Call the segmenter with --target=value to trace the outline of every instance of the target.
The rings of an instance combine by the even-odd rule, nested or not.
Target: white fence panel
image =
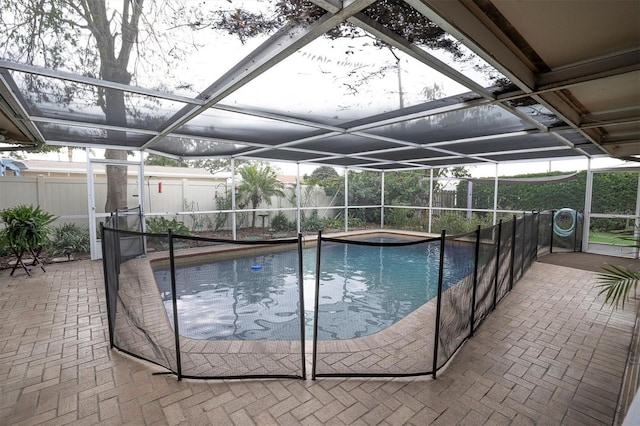
[[[22,204],[35,205],[59,217],[62,222],[72,221],[86,227],[88,218],[87,181],[82,178],[37,176],[39,177],[5,176],[0,178],[0,209]],[[145,177],[145,206],[146,214],[175,216],[177,212],[187,212],[212,211],[222,209],[222,205],[217,205],[215,195],[223,199],[231,188],[217,180],[210,181]],[[291,221],[296,219],[295,206],[294,187],[290,186],[285,189],[286,197],[272,197],[270,206],[264,202],[259,205],[260,213],[269,214],[266,224],[281,210]],[[325,195],[323,190],[317,187],[307,191],[304,185],[302,189],[303,198],[302,207],[313,207],[321,217],[326,217],[332,198]],[[104,213],[104,203],[107,186],[106,179],[97,177],[94,184],[97,213]],[[135,177],[128,180],[128,207],[136,207],[140,203]],[[185,214],[177,218],[191,227],[191,219]],[[306,209],[305,214],[310,215],[310,211]],[[251,205],[244,208],[250,209]]]
[[[10,207],[23,204],[30,205],[39,205],[37,182],[36,178],[29,178],[10,176],[0,177],[0,208],[4,209]]]

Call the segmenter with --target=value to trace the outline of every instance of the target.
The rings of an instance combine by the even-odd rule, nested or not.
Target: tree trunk
[[[105,207],[105,212],[113,212],[118,209],[127,209],[127,175],[128,167],[125,165],[106,165],[107,185],[107,197]],[[127,160],[127,151],[119,150],[105,150],[105,159],[122,160]]]
[[[113,212],[117,209],[127,209],[127,165],[107,165],[106,169],[107,179],[107,197],[105,207],[105,212]],[[124,94],[121,90],[105,89],[104,96],[105,105],[104,110],[107,124],[126,127],[127,123],[127,117]],[[107,80],[128,84],[132,76],[112,57],[102,59],[101,69],[103,77]],[[114,130],[107,130],[107,137],[108,141],[117,141],[117,145],[126,145],[126,132]],[[105,154],[105,159],[111,159],[121,161],[126,161],[128,152],[124,150],[106,149]]]
[[[107,195],[105,207],[105,212],[113,212],[117,209],[127,209],[127,173],[128,167],[125,165],[107,165],[106,169],[107,181]],[[122,92],[106,89],[106,106],[105,110],[107,123],[123,126],[126,125],[126,114],[124,96]],[[109,159],[123,161],[127,160],[128,151],[112,149],[105,150],[105,159]],[[110,140],[117,140],[120,144],[125,145],[126,137],[126,132],[110,130],[107,130],[107,138]]]
[[[107,181],[107,195],[105,207],[105,212],[113,212],[118,209],[127,209],[127,173],[128,167],[125,165],[107,165],[106,169]],[[107,123],[123,126],[126,126],[126,114],[124,96],[122,92],[106,89],[106,106],[105,111]],[[121,161],[126,161],[128,152],[124,150],[107,149],[105,152],[105,159],[109,159]],[[121,131],[107,130],[107,138],[110,140],[116,140],[122,144],[126,141],[126,133]]]
[[[88,26],[95,39],[100,58],[100,77],[109,81],[126,84],[130,84],[132,75],[127,70],[132,49],[137,41],[139,19],[142,13],[144,0],[124,1],[121,13],[121,22],[119,31],[113,32],[110,26],[111,20],[107,14],[106,3],[98,0],[84,0],[82,9],[88,12]],[[110,212],[127,207],[127,165],[110,165],[106,167],[107,179],[107,198],[105,206],[105,212]],[[123,91],[106,88],[99,96],[99,102],[105,114],[106,124],[123,127],[127,127],[127,115]],[[122,146],[127,146],[127,135],[125,131],[107,130],[107,142]],[[105,153],[105,158],[123,161],[127,159],[127,151],[107,149]]]

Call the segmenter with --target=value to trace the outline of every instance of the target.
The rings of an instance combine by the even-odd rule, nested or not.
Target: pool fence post
[[[114,229],[116,238],[116,243],[114,248],[116,261],[116,270],[118,275],[120,274],[121,262],[121,249],[120,238],[121,240],[120,230],[118,226],[118,221],[117,212],[114,220],[112,223],[112,229]]]
[[[110,301],[111,301],[109,288],[110,284],[108,278],[110,274],[108,272],[107,259],[106,257],[108,252],[106,249],[105,235],[105,231],[104,224],[100,222],[100,232],[101,238],[103,271],[105,286],[105,294],[107,303],[106,303],[108,323],[109,337],[110,348],[112,349],[114,346],[113,332],[113,328],[111,312],[112,307]]]
[[[523,234],[522,243],[522,255],[521,270],[520,276],[521,278],[524,274],[525,270],[525,262],[526,258],[525,254],[526,250],[525,251],[526,243],[526,212],[523,212],[523,229],[522,236]]]
[[[474,333],[475,313],[476,307],[477,289],[478,273],[479,259],[480,243],[481,227],[479,224],[476,230],[476,237],[474,259],[474,266],[473,285],[471,306],[470,327],[470,332],[469,337],[472,337]]]
[[[512,228],[511,249],[510,272],[510,284],[509,288],[510,292],[513,288],[514,280],[514,273],[515,255],[516,237],[517,225],[516,227],[517,221],[517,217],[514,213],[512,221],[513,223]]]
[[[551,210],[550,223],[550,242],[549,240],[550,253],[553,253],[553,240],[554,228],[553,230],[554,222],[555,210]]]
[[[298,269],[299,291],[300,326],[301,338],[301,351],[302,373],[302,378],[306,380],[306,371],[305,348],[305,318],[304,295],[304,282],[303,259],[302,233],[298,233]]]
[[[144,218],[143,209],[140,205],[138,206],[139,212],[138,218],[139,222],[139,228],[140,236],[142,244],[142,250],[144,255],[147,255],[147,248],[146,239],[144,231],[145,231],[145,223]],[[144,197],[141,199],[144,200]]]
[[[380,225],[381,229],[384,229],[385,203],[385,173],[386,172],[382,171],[381,176],[381,214]]]
[[[437,302],[436,311],[434,344],[433,365],[432,377],[436,380],[437,370],[437,366],[438,350],[440,334],[440,322],[442,298],[444,253],[445,251],[445,239],[446,231],[442,229],[440,240],[439,266],[438,279]]]
[[[177,306],[176,285],[175,263],[174,252],[174,240],[172,232],[172,229],[168,228],[170,262],[171,284],[174,330],[174,334],[176,354],[177,371],[177,375],[179,382],[182,378],[180,348],[179,330]]]
[[[582,210],[581,215],[581,232],[579,241],[577,242],[578,248],[578,252],[583,252],[582,247],[583,249],[584,231],[585,215],[584,210]],[[640,202],[638,206],[640,209]],[[640,254],[639,252],[639,256],[640,258]],[[640,228],[635,228],[638,229]]]
[[[527,270],[530,265],[531,261],[528,248],[530,244],[532,236],[532,233],[527,239],[526,236],[526,226],[529,226],[526,222],[526,218],[528,214],[529,213],[523,212],[523,214],[525,218],[525,224],[524,222],[525,229],[525,233],[524,231],[525,237],[522,246],[522,253],[523,259],[525,259],[527,264],[523,263],[523,273]]]
[[[578,219],[578,215],[577,211],[573,211],[575,212],[574,221],[573,220],[574,225],[574,229],[573,231],[574,235],[573,248],[573,252],[576,252],[577,240]]]
[[[527,269],[527,248],[528,244],[527,237],[527,212],[522,212],[522,221],[523,219],[522,226],[522,275]]]
[[[494,310],[497,304],[497,300],[498,282],[500,267],[500,258],[501,240],[502,222],[501,218],[497,226],[498,230],[496,250],[496,269],[494,279],[493,305],[492,310]]]
[[[348,186],[349,178],[348,180],[349,175],[349,171],[348,167],[345,167],[344,176],[344,228],[344,232],[348,232],[349,228],[348,224],[349,212],[349,184]]]
[[[312,358],[312,380],[316,379],[317,346],[318,334],[318,323],[319,301],[320,279],[321,253],[322,229],[318,230],[317,243],[316,263],[315,282],[315,290],[314,323],[313,347]]]
[[[537,214],[534,210],[531,213],[531,239],[529,247],[529,265],[530,267],[537,256],[535,256],[538,250],[538,238],[536,232],[537,227],[536,226],[536,222]]]
[[[579,250],[577,251],[582,252],[583,252],[584,237],[584,228],[585,218],[585,214],[584,210],[582,210],[581,217],[581,231],[580,238],[578,242]],[[639,256],[640,258],[640,254],[639,252]]]
[[[534,210],[533,215],[534,219],[533,223],[534,241],[533,246],[531,249],[531,260],[532,262],[538,258],[538,244],[540,241],[540,212]]]

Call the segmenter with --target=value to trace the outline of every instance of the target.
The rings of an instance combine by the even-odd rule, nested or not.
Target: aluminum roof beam
[[[202,93],[200,97],[207,100],[205,104],[196,108],[189,108],[175,115],[159,135],[148,142],[141,148],[145,149],[151,147],[165,136],[221,100],[234,91],[243,86],[293,53],[311,42],[348,18],[376,1],[374,0],[356,0],[347,5],[335,14],[332,15],[328,13],[317,21],[304,28],[287,26],[276,33],[265,42],[232,68]]]
[[[356,16],[349,19],[350,22],[360,27],[388,44],[397,48],[410,56],[469,89],[484,98],[493,100],[495,98],[493,94],[469,78],[415,45],[410,43],[405,39],[362,14]]]
[[[26,144],[33,143],[36,147],[45,144],[45,139],[36,126],[30,121],[29,116],[22,103],[20,93],[13,80],[7,70],[0,69],[0,97],[6,105],[3,109],[7,115],[16,126],[29,140]]]
[[[131,85],[75,74],[66,71],[54,70],[37,66],[17,63],[0,59],[0,69],[10,70],[62,80],[85,85],[117,90],[136,94],[165,99],[189,104],[200,105],[204,104],[203,100],[168,93]]]
[[[550,90],[554,90],[565,89],[579,84],[591,82],[600,79],[640,70],[640,49],[634,49],[634,50],[602,58],[587,62],[564,67],[560,69],[536,75],[536,91],[540,93]]]
[[[536,78],[531,69],[488,28],[467,7],[462,1],[456,0],[439,1],[435,0],[404,0],[411,6],[457,39],[523,90],[530,91],[535,88]]]
[[[466,0],[405,0],[408,4],[460,41],[515,84],[516,90],[497,94],[501,87],[484,87],[457,69],[367,16],[363,13],[375,0],[311,0],[328,13],[306,27],[287,26],[274,34],[214,82],[197,97],[182,96],[43,68],[0,60],[0,105],[0,109],[36,141],[52,144],[71,146],[94,146],[119,149],[142,149],[175,158],[250,158],[341,166],[370,170],[400,170],[510,161],[538,158],[579,155],[593,156],[597,147],[629,156],[640,147],[640,107],[626,87],[640,72],[640,47],[629,38],[611,40],[610,54],[572,63],[587,56],[560,55],[540,32],[534,33],[526,19],[543,21],[548,11],[543,8],[539,14],[519,16],[504,3],[495,2],[496,14],[478,2]],[[420,69],[420,64],[467,88],[469,92],[399,109],[392,104],[381,104],[386,112],[366,117],[365,110],[338,123],[332,119],[305,115],[303,111],[269,111],[269,105],[251,101],[254,105],[241,107],[220,102],[345,21],[356,26],[389,46]],[[27,73],[57,82],[69,82],[123,92],[135,100],[143,96],[172,102],[159,102],[163,124],[145,127],[144,120],[131,119],[129,123],[116,126],[104,123],[104,118],[89,107],[65,111],[47,103],[39,104],[36,97],[15,85],[23,75]],[[549,71],[541,57],[556,58],[556,63],[570,63]],[[516,43],[508,37],[522,30],[523,38]],[[581,22],[577,19],[566,24],[577,29]],[[94,102],[90,97],[79,97],[79,101]],[[607,92],[605,97],[597,97],[598,91]],[[625,34],[635,34],[627,25]],[[78,127],[96,129],[92,132]]]
[[[593,143],[600,144],[602,140],[602,135],[594,129],[579,130],[580,115],[572,105],[556,93],[533,94],[538,85],[538,76],[531,70],[534,65],[525,63],[521,56],[517,55],[508,45],[485,25],[472,10],[474,3],[464,3],[459,0],[440,1],[434,0],[407,0],[408,3],[466,45],[495,68],[506,76],[525,93],[532,94],[533,99],[546,107],[573,128],[579,131]]]

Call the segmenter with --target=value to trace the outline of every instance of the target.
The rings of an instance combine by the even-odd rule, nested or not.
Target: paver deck
[[[593,272],[536,262],[435,381],[428,377],[396,379],[352,379],[216,381],[186,380],[178,382],[174,376],[152,375],[162,369],[109,348],[101,262],[79,261],[47,266],[47,272],[35,271],[31,277],[18,273],[9,278],[9,270],[0,270],[0,425],[69,424],[165,424],[212,425],[328,424],[381,425],[574,424],[613,424],[637,311],[635,302],[618,311],[603,305],[597,294]]]

